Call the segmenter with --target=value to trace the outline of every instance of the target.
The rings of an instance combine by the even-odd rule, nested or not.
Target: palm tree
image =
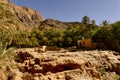
[[[104,27],[108,27],[109,26],[109,22],[106,20],[105,19],[102,23],[103,28]]]
[[[10,30],[3,26],[0,26],[0,53],[2,53],[2,56],[4,54],[7,47],[7,46],[11,44],[12,40],[12,35],[11,37],[12,33],[9,31]]]
[[[93,27],[94,26],[96,25],[96,21],[94,20],[91,21]]]
[[[82,23],[86,25],[90,22],[90,18],[88,16],[84,16],[82,19]]]

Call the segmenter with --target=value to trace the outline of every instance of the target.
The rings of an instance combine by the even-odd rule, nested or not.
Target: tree
[[[84,16],[82,19],[82,23],[86,25],[90,22],[90,18],[88,16]]]
[[[109,22],[106,20],[105,19],[102,23],[103,28],[104,27],[108,27],[109,26]]]
[[[120,52],[120,21],[118,22],[117,22],[111,25],[112,27],[111,31],[114,37],[112,41],[110,42],[114,44],[111,44],[111,48],[115,50]],[[114,45],[114,46],[113,47],[113,45]]]
[[[96,21],[94,20],[91,21],[93,27],[94,26],[96,25]]]
[[[44,45],[48,45],[48,38],[47,37],[43,37],[43,43]]]
[[[118,38],[120,42],[120,21],[118,22],[117,22],[111,25],[112,27],[112,32],[114,35],[117,40]]]
[[[100,29],[96,32],[92,38],[92,39],[94,42],[98,42],[99,43],[100,42],[101,44],[101,42],[105,44],[106,45],[108,49],[118,51],[120,51],[120,32],[119,34],[120,30],[120,23],[115,23],[111,25],[109,26],[111,27],[101,27],[101,29]]]
[[[94,42],[104,42],[104,43],[108,42],[108,41],[112,36],[111,31],[106,28],[107,27],[103,27],[97,31],[93,36],[92,38]]]
[[[31,37],[33,37],[37,39],[38,39],[39,44],[42,45],[43,44],[43,40],[42,42],[44,34],[43,31],[42,31],[38,29],[40,28],[36,27],[32,30],[31,35]]]
[[[65,46],[71,46],[72,40],[73,39],[69,37],[68,36],[66,40],[65,40],[67,45]]]

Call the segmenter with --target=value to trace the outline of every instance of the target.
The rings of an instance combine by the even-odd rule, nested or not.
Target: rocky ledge
[[[120,57],[119,53],[111,51],[96,51],[98,50],[90,51],[83,51],[69,52],[64,50],[56,51],[47,51],[43,53],[39,53],[34,49],[22,49],[20,50],[16,50],[15,52],[17,53],[15,62],[16,61],[21,67],[22,65],[22,69],[19,71],[29,74],[29,75],[32,79],[39,80],[119,80],[120,78]],[[28,77],[23,77],[26,78]]]

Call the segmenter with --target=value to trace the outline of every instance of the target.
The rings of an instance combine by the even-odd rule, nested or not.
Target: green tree
[[[96,32],[92,38],[94,42],[100,42],[104,43],[107,47],[107,48],[111,50],[120,51],[120,32],[119,34],[120,30],[120,23],[115,23],[113,24],[109,27],[101,27],[101,29],[100,29]]]
[[[94,42],[102,42],[106,43],[112,36],[111,31],[106,28],[107,27],[102,27],[102,28],[98,30],[92,38]]]
[[[92,26],[96,26],[96,21],[94,20],[91,21]]]
[[[111,25],[112,27],[111,31],[114,37],[112,41],[110,42],[113,43],[110,47],[115,50],[120,52],[120,20],[119,22],[115,22],[115,23]]]
[[[48,45],[48,38],[47,37],[43,37],[43,43],[44,45]]]
[[[84,16],[82,19],[82,23],[86,25],[90,23],[90,18],[88,16]]]
[[[109,26],[109,22],[106,20],[105,19],[102,23],[103,28],[104,27],[108,27]]]
[[[39,45],[38,38],[37,40],[36,36],[33,35],[35,34],[31,34],[31,31],[24,30],[22,31],[16,31],[16,32],[13,36],[13,40],[11,46],[19,47],[23,47],[21,48],[26,47],[34,47]]]
[[[37,38],[40,46],[41,45],[43,44],[43,40],[42,42],[44,36],[44,32],[38,29],[40,28],[36,27],[31,31],[31,37]]]
[[[60,40],[58,39],[63,37],[63,33],[64,31],[58,29],[52,28],[47,28],[49,29],[46,29],[42,32],[44,33],[44,37],[48,38],[48,44],[46,45],[52,45],[59,46],[59,42],[61,43],[61,41],[59,41]]]
[[[72,38],[68,37],[67,37],[66,41],[65,41],[67,45],[65,46],[71,46],[72,40]]]

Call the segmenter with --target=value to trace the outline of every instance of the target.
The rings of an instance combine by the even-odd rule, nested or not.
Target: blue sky
[[[120,0],[11,0],[11,2],[13,2],[15,4],[22,6],[26,6],[31,8],[40,12],[42,16],[46,19],[47,18],[51,18],[67,22],[76,21],[81,21],[83,16],[85,15],[89,16],[92,21],[92,19],[96,20],[97,24],[101,24],[103,20],[107,20],[111,23],[116,22],[114,21],[119,21],[120,19]]]

